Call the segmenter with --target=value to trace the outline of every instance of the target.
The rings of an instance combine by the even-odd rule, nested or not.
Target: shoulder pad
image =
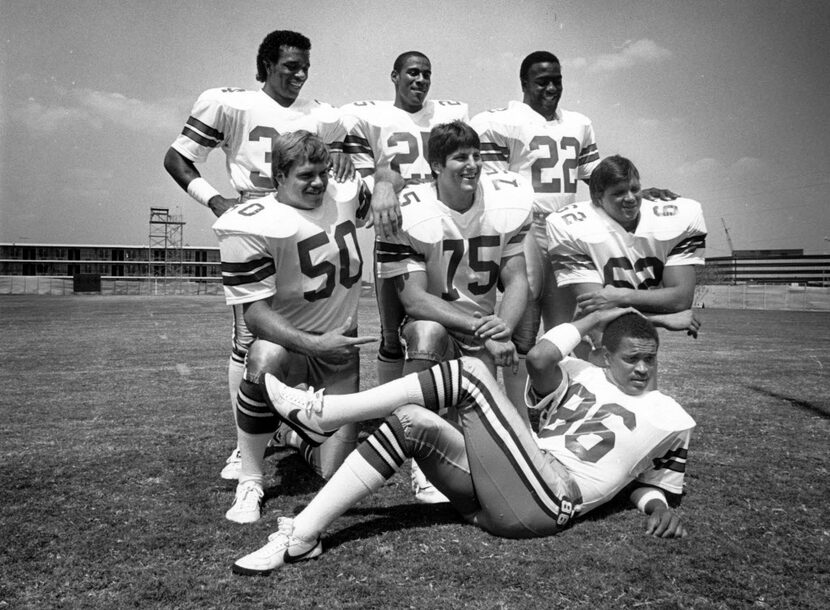
[[[205,91],[199,96],[199,101],[216,103],[230,108],[241,109],[247,109],[251,107],[254,102],[256,95],[256,91],[253,91],[232,87],[210,89]]]
[[[589,200],[568,205],[549,215],[547,222],[560,233],[566,235],[571,239],[584,241],[588,243],[598,243],[607,240],[608,230],[601,217],[597,214],[595,205]]]
[[[299,226],[297,216],[293,209],[277,202],[273,197],[269,196],[238,204],[218,218],[212,229],[218,234],[243,233],[270,238],[286,238],[296,233]]]
[[[430,183],[422,183],[405,187],[400,194],[402,222],[401,229],[420,241],[427,243],[435,243],[443,239],[443,225],[444,219],[447,215],[443,208],[439,206],[433,187]]]
[[[688,230],[692,227],[703,227],[701,205],[697,201],[685,198],[679,198],[672,201],[653,201],[643,200],[641,210],[644,217],[648,217],[650,232],[656,237],[663,240],[671,239]]]
[[[488,223],[500,233],[506,233],[514,231],[527,223],[532,209],[533,197],[533,191],[524,179],[518,174],[513,172],[500,170],[481,176],[480,185],[484,208],[483,213],[487,215]]]

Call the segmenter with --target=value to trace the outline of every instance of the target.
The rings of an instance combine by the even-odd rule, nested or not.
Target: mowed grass
[[[681,334],[662,335],[660,386],[684,405],[697,422],[687,473],[687,495],[680,509],[692,535],[672,542],[644,536],[644,517],[621,502],[592,515],[554,538],[518,541],[495,538],[465,523],[447,506],[424,507],[413,503],[405,472],[332,526],[321,559],[285,569],[268,579],[232,576],[230,562],[263,544],[281,514],[295,514],[322,484],[296,456],[286,453],[270,455],[267,500],[261,522],[243,527],[224,520],[234,489],[217,475],[235,440],[225,379],[231,316],[219,297],[58,297],[16,296],[0,298],[3,345],[0,402],[0,531],[0,608],[156,607],[197,608],[249,607],[254,608],[624,608],[827,608],[829,596],[830,478],[830,313],[703,310],[704,329],[698,341]],[[373,299],[361,300],[361,332],[378,335]],[[362,387],[375,384],[373,348],[362,355]]]

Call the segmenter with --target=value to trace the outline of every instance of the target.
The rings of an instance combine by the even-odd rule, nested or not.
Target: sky
[[[560,107],[586,114],[593,122],[601,155],[622,154],[637,164],[644,186],[666,187],[702,203],[708,227],[707,256],[728,256],[727,230],[735,249],[800,248],[807,253],[830,253],[830,36],[830,3],[823,0],[647,0],[513,1],[421,0],[414,2],[356,0],[289,2],[168,1],[0,0],[0,242],[147,245],[151,207],[164,207],[183,217],[185,245],[213,247],[212,214],[181,191],[161,166],[164,154],[182,127],[196,98],[204,89],[227,86],[255,89],[255,57],[260,40],[273,29],[293,29],[312,39],[311,73],[302,95],[337,105],[363,99],[392,99],[393,88],[388,75],[398,53],[417,49],[429,55],[434,70],[430,98],[467,101],[472,115],[522,97],[517,71],[524,56],[536,50],[552,50],[562,61],[565,92]],[[204,176],[225,195],[233,195],[225,174],[223,153],[216,150],[202,168]]]

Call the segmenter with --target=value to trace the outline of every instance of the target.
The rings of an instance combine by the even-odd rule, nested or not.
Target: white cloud
[[[612,71],[631,68],[636,65],[659,62],[672,57],[672,52],[649,39],[643,39],[635,41],[626,41],[618,53],[600,55],[589,63],[588,72],[594,72]]]
[[[724,181],[737,182],[745,181],[749,179],[771,175],[769,163],[762,159],[750,157],[742,157],[731,164],[712,158],[704,158],[681,165],[677,170],[679,175],[692,178],[705,178],[710,180],[716,178]]]
[[[45,104],[31,97],[19,108],[11,112],[12,118],[26,126],[29,130],[37,134],[44,135],[57,132],[79,124],[101,130],[106,124],[114,124],[138,133],[155,133],[167,135],[174,134],[180,129],[183,116],[179,102],[170,100],[158,103],[129,98],[119,93],[98,91],[87,89],[56,89],[57,101],[50,104]]]

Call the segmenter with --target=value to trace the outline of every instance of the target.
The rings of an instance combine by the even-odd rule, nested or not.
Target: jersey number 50
[[[334,239],[338,247],[339,259],[339,273],[336,265],[327,259],[315,264],[312,260],[312,251],[329,243],[329,236],[324,232],[320,232],[297,243],[301,271],[307,277],[312,279],[325,276],[325,282],[323,286],[315,290],[306,291],[302,294],[306,300],[311,302],[330,297],[338,280],[343,287],[348,289],[361,279],[363,262],[357,240],[355,224],[349,220],[340,224],[335,228]],[[355,273],[351,273],[351,252],[355,253],[359,262]]]

